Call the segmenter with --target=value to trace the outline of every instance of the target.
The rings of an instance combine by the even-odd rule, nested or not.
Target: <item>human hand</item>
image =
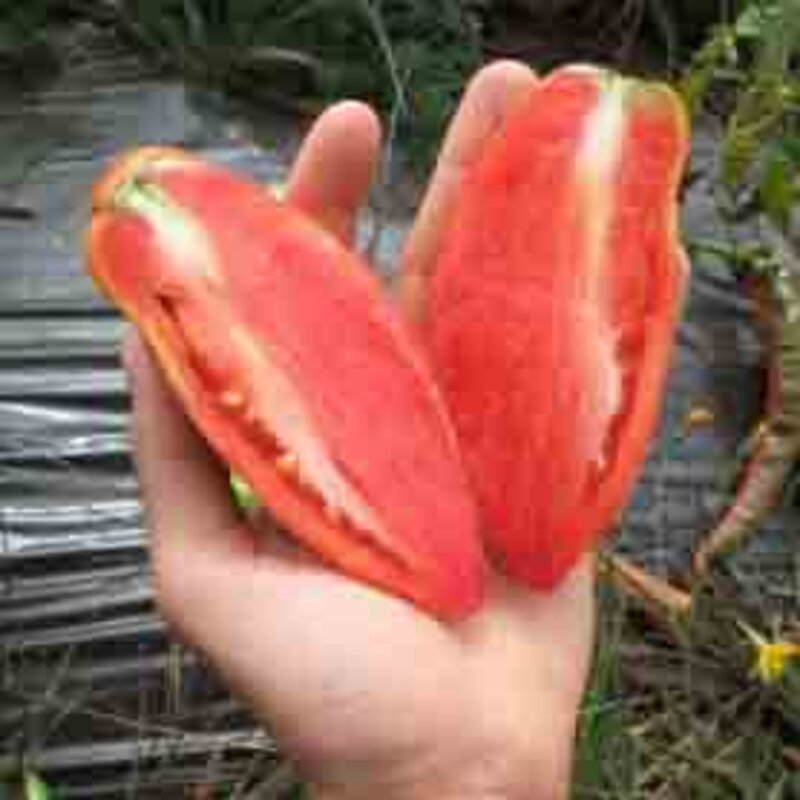
[[[227,475],[179,409],[138,338],[131,335],[124,354],[133,387],[136,452],[144,500],[150,523],[157,594],[163,614],[187,641],[205,653],[227,682],[247,700],[298,764],[314,797],[328,800],[450,798],[561,798],[567,795],[576,718],[591,653],[593,622],[592,568],[588,558],[552,594],[537,594],[492,574],[486,604],[476,616],[458,625],[445,625],[403,602],[330,570],[279,536],[244,522],[232,504]],[[437,241],[463,171],[508,112],[528,92],[535,77],[522,64],[500,62],[480,72],[471,83],[449,133],[420,213],[404,249],[401,299],[411,319],[419,315]],[[289,181],[288,201],[304,209],[349,245],[356,215],[364,201],[378,153],[380,133],[375,116],[361,104],[343,103],[324,113],[308,136]]]

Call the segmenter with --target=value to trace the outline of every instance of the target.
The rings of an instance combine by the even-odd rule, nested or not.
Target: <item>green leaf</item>
[[[236,475],[232,474],[230,478],[230,485],[234,500],[239,509],[246,513],[255,510],[260,506],[260,502],[251,488],[243,479]]]
[[[767,216],[777,225],[782,228],[786,228],[790,222],[792,208],[797,201],[798,192],[794,179],[795,166],[783,151],[776,150],[768,160],[758,189],[760,202]]]
[[[791,163],[795,175],[800,174],[800,133],[793,135],[787,135],[783,137],[775,144],[780,150]]]
[[[24,779],[24,800],[53,800],[53,795],[47,784],[35,773],[31,771],[26,771]]]
[[[725,67],[735,66],[738,59],[736,47],[736,37],[730,25],[719,25],[701,48],[697,51],[680,80],[678,89],[693,117],[703,108],[703,103],[710,89],[718,77],[721,70]]]
[[[744,39],[760,39],[765,33],[769,25],[781,11],[778,1],[769,3],[755,3],[750,5],[740,14],[735,23],[735,30],[737,37]]]

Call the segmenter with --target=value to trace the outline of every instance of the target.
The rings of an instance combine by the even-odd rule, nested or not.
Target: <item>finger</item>
[[[445,138],[438,161],[414,226],[407,240],[401,260],[401,281],[400,292],[402,305],[412,319],[419,319],[422,315],[426,282],[430,275],[446,221],[451,212],[464,173],[477,159],[490,136],[498,129],[510,112],[526,98],[536,82],[535,72],[521,62],[505,60],[496,62],[480,71],[471,81]]]
[[[212,454],[184,414],[157,369],[138,334],[132,331],[125,343],[123,359],[130,378],[133,395],[133,431],[136,459],[142,494],[151,532],[153,552],[157,573],[173,578],[173,564],[178,571],[191,567],[193,561],[223,559],[242,550],[244,531],[231,498],[227,472]]]
[[[307,137],[292,171],[287,190],[287,200],[314,218],[346,244],[350,244],[353,238],[357,214],[365,202],[378,159],[381,134],[379,121],[370,107],[360,102],[346,101],[333,106],[317,120]]]

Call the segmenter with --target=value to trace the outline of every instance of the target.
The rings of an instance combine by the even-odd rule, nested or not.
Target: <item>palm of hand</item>
[[[284,542],[243,525],[231,505],[226,477],[179,411],[137,339],[130,340],[125,357],[134,385],[137,460],[151,526],[158,595],[164,614],[189,642],[201,649],[270,726],[322,796],[447,797],[557,797],[565,792],[576,716],[590,655],[592,635],[591,565],[583,563],[555,593],[539,596],[493,575],[487,603],[480,613],[460,626],[446,627],[409,606],[325,569]],[[483,71],[472,83],[446,141],[437,170],[404,254],[402,297],[411,318],[424,302],[425,276],[461,170],[534,79],[525,67],[503,62]],[[306,141],[290,182],[289,198],[346,241],[351,237],[354,218],[365,196],[378,148],[377,125],[367,108],[344,103],[322,117]]]

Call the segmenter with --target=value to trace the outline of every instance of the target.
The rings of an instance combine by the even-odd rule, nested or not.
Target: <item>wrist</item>
[[[453,800],[566,800],[570,795],[574,735],[568,725],[574,723],[566,718],[563,735],[559,735],[558,720],[553,720],[551,737],[542,737],[540,731],[532,727],[533,732],[505,734],[495,742],[490,738],[476,737],[480,746],[458,747],[450,739],[445,746],[430,742],[423,749],[399,750],[389,757],[367,759],[327,761],[324,765],[300,764],[300,771],[307,778],[308,800]]]
[[[374,800],[377,796],[384,800],[566,800],[568,793],[566,788],[543,793],[541,787],[529,785],[515,787],[511,789],[486,790],[477,793],[455,788],[445,789],[433,786],[425,788],[419,787],[389,793],[381,792],[374,788],[350,789],[320,789],[309,788],[307,796],[308,800]]]
[[[309,786],[308,800],[394,800],[566,800],[569,795],[569,779],[567,775],[545,777],[540,774],[538,778],[533,777],[526,780],[507,781],[477,778],[464,775],[455,781],[414,783],[410,781],[404,785],[393,781],[350,784]]]

